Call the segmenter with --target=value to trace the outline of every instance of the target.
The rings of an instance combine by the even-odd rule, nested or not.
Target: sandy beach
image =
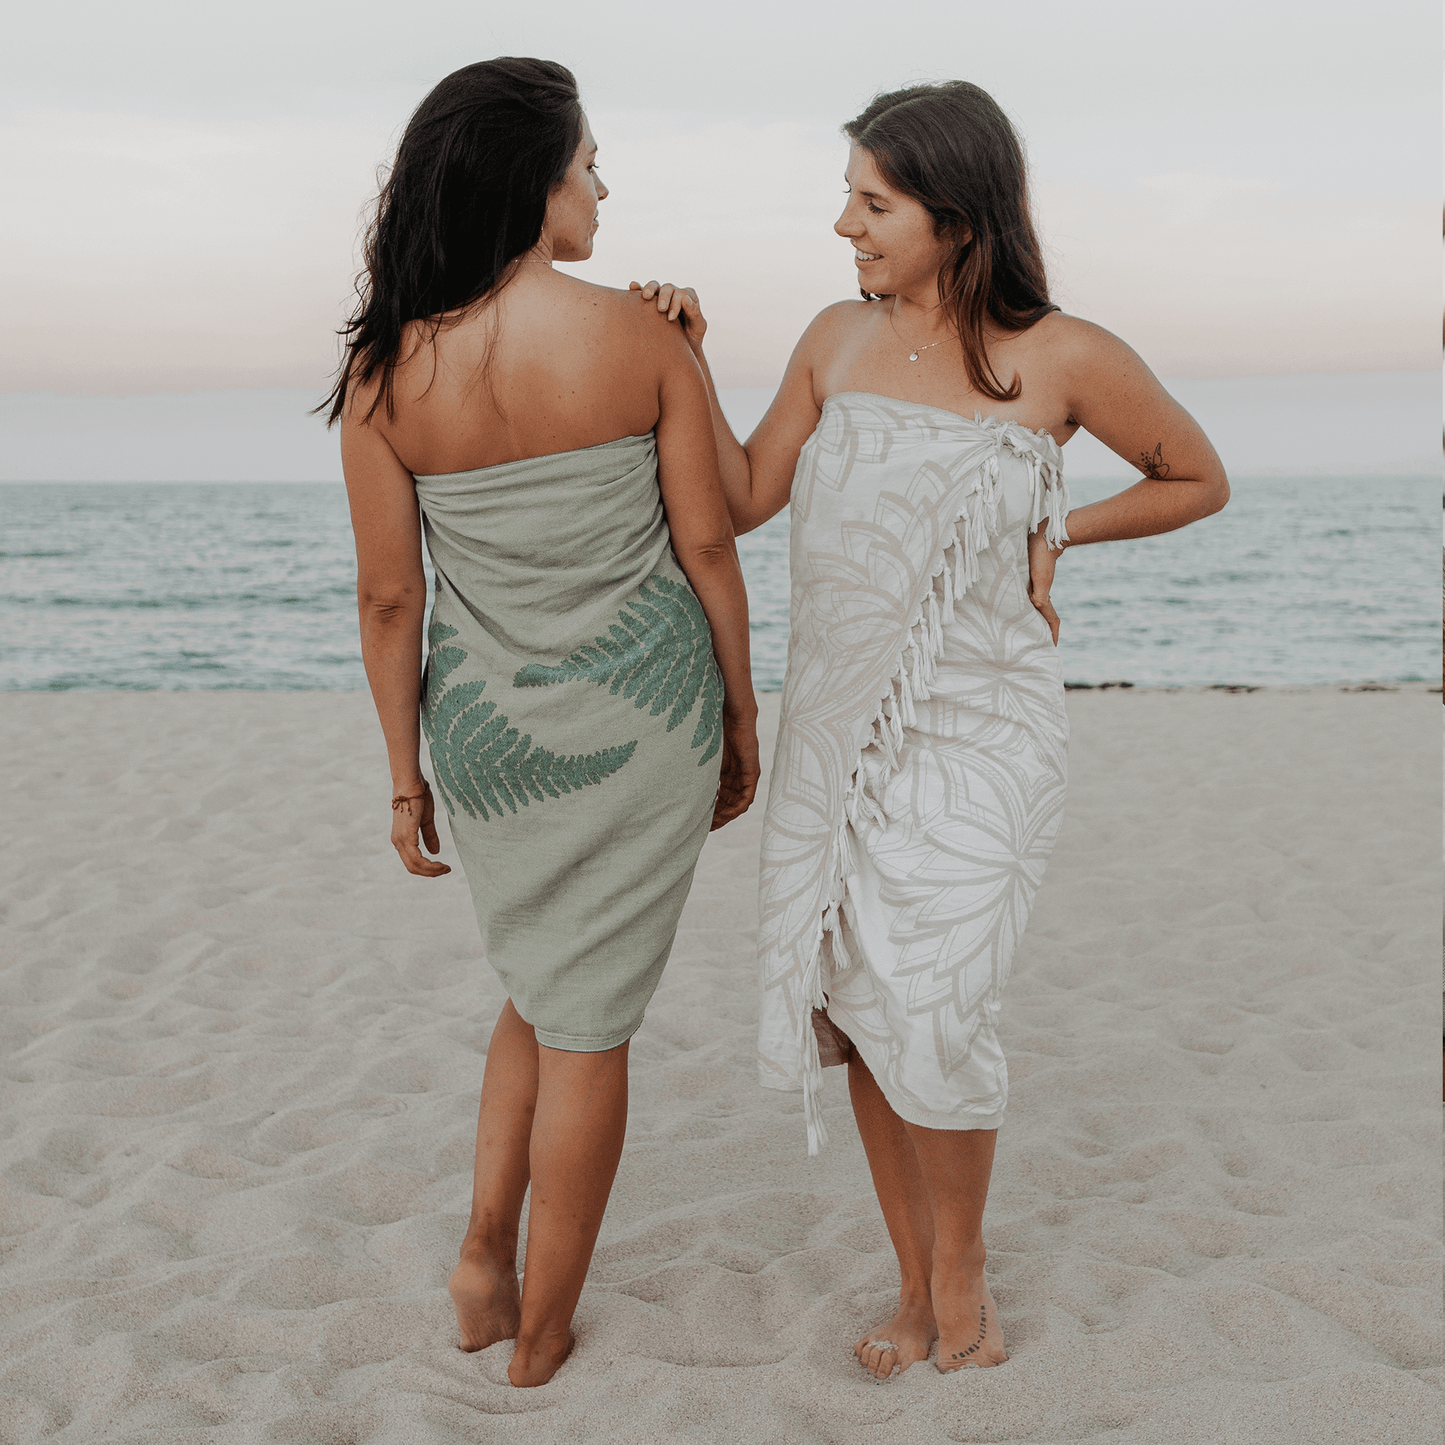
[[[851,1342],[890,1313],[898,1279],[838,1069],[827,1077],[828,1149],[808,1160],[799,1097],[761,1091],[755,1081],[755,867],[763,808],[709,840],[668,971],[633,1047],[629,1140],[577,1321],[578,1349],[549,1386],[520,1392],[505,1382],[510,1344],[463,1356],[445,1289],[467,1215],[476,1106],[489,1030],[504,995],[482,955],[464,880],[411,878],[391,853],[382,737],[365,693],[0,694],[8,820],[2,836],[4,1121],[0,1134],[0,1441],[446,1445],[458,1441],[919,1445],[934,1441],[1196,1445],[1410,1445],[1441,1438],[1441,1117],[1435,1089],[1441,889],[1439,696],[1407,684],[1393,691],[1071,691],[1071,792],[1063,830],[1005,999],[1003,1034],[1013,1085],[985,1224],[990,1273],[1013,1358],[1005,1368],[942,1376],[926,1363],[885,1384],[860,1373]],[[766,740],[776,725],[777,695],[763,698]]]

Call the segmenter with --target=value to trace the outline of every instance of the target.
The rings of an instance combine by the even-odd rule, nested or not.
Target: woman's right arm
[[[820,414],[813,381],[814,359],[828,343],[832,307],[817,317],[796,345],[778,391],[768,410],[745,444],[739,443],[723,413],[702,345],[707,326],[694,290],[650,281],[644,286],[633,283],[645,302],[657,297],[657,309],[670,320],[679,321],[706,384],[722,484],[735,534],[740,535],[756,528],[788,504],[799,452],[817,425]]]
[[[712,636],[714,654],[724,683],[723,750],[718,796],[712,825],[715,830],[747,810],[755,795],[760,775],[756,729],[757,706],[752,687],[747,598],[712,437],[706,393],[696,365],[676,330],[655,324],[649,340],[657,370],[659,415],[655,430],[659,486],[674,553],[705,614]]]
[[[360,420],[371,400],[365,393],[351,397],[341,423],[341,451],[357,553],[359,622],[363,663],[386,742],[392,781],[393,804],[391,840],[409,873],[432,877],[451,872],[447,865],[424,857],[417,844],[418,831],[430,853],[440,851],[432,795],[419,767],[421,647],[426,595],[419,513],[413,478],[397,458],[377,426]]]

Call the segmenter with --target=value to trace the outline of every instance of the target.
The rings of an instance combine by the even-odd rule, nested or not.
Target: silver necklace
[[[952,338],[946,337],[938,342],[913,347],[908,356],[909,362],[918,362],[920,352],[937,347]],[[889,318],[890,327],[897,333],[896,326],[893,321],[892,313],[890,311]]]
[[[914,348],[910,353],[908,357],[910,362],[917,362],[921,351],[926,350],[941,344],[945,341],[952,338],[945,338],[939,342],[932,343]]]

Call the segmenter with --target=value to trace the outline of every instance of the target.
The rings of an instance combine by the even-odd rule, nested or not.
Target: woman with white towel
[[[1009,121],[985,91],[960,81],[881,94],[849,125],[848,200],[834,230],[853,245],[862,299],[826,308],[801,337],[772,406],[745,445],[735,439],[711,393],[722,479],[738,534],[791,505],[791,635],[761,861],[761,1082],[802,1092],[811,1153],[826,1139],[818,1098],[821,1065],[846,1063],[853,1109],[902,1276],[898,1311],[854,1345],[862,1367],[882,1379],[936,1353],[940,1371],[1005,1362],[1005,1341],[985,1275],[982,1219],[1008,1078],[995,1028],[1004,984],[1058,830],[1065,794],[1068,727],[1050,589],[1058,559],[1070,546],[1168,532],[1219,510],[1229,497],[1225,472],[1205,435],[1124,342],[1052,305],[1031,213],[1023,152]],[[1070,511],[1060,448],[1081,426],[1141,469],[1141,480],[1115,497]],[[649,281],[642,294],[683,326],[700,364],[706,324],[694,291]]]

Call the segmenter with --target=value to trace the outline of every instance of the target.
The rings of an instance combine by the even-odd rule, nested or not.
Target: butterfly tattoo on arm
[[[1162,443],[1157,443],[1152,456],[1147,453],[1141,453],[1140,469],[1149,478],[1155,480],[1163,480],[1168,478],[1171,466],[1162,459]]]

